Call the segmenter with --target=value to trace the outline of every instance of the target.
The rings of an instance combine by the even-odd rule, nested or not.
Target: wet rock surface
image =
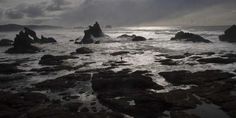
[[[13,41],[8,39],[1,39],[0,42],[0,46],[9,46],[13,45]]]
[[[232,26],[225,31],[223,35],[219,36],[220,41],[232,42],[236,42],[236,25],[234,25]]]
[[[211,43],[211,41],[210,41],[206,39],[205,39],[199,35],[194,34],[190,33],[186,33],[182,31],[180,32],[179,32],[175,35],[176,36],[170,39],[173,40],[178,40],[176,41],[181,40],[179,41],[183,40],[181,41],[192,42],[200,42],[207,43]]]
[[[158,73],[162,76],[166,79],[166,80],[174,85],[198,85],[196,86],[191,87],[191,89],[183,91],[185,94],[187,93],[193,96],[197,96],[201,98],[204,101],[210,103],[216,104],[218,105],[232,117],[235,117],[235,109],[234,107],[229,107],[228,103],[232,103],[232,106],[235,100],[236,96],[232,95],[230,91],[233,91],[235,87],[235,83],[231,78],[235,76],[234,74],[217,70],[209,70],[197,72],[193,73],[188,71],[183,70],[181,71],[164,72]],[[189,98],[187,103],[185,100],[186,105],[192,105],[190,104],[195,102],[193,102],[189,103],[190,99]],[[177,100],[179,102],[181,102],[176,99],[173,101]],[[167,93],[170,94],[171,92]],[[194,100],[196,100],[195,97]],[[187,97],[190,98],[192,97]]]
[[[151,92],[146,91],[146,89],[162,89],[162,87],[153,82],[151,78],[147,76],[144,75],[148,73],[147,71],[140,71],[130,72],[129,68],[121,71],[117,72],[109,71],[101,72],[94,75],[92,79],[92,86],[93,90],[99,95],[97,95],[100,102],[110,108],[116,111],[122,112],[136,117],[155,117],[160,116],[163,111],[165,110],[168,105],[163,101],[156,96]]]
[[[61,91],[66,90],[66,89],[75,87],[79,81],[89,81],[91,79],[91,75],[89,74],[82,74],[75,73],[67,75],[51,80],[48,80],[34,85],[36,89],[40,90],[44,90]]]
[[[109,54],[113,56],[117,56],[127,54],[130,52],[128,51],[118,51],[120,52],[116,52]]]
[[[147,39],[141,36],[136,36],[132,38],[132,41],[146,41]]]
[[[0,63],[0,74],[11,74],[16,73],[23,72],[23,70],[17,68],[17,64],[15,63]]]

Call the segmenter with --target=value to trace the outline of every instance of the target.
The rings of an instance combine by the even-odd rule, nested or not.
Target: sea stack
[[[84,35],[85,34],[83,38],[80,43],[81,44],[89,44],[97,42],[93,39],[96,38],[103,37],[104,35],[103,31],[102,31],[100,26],[98,22],[96,22],[93,26],[89,26],[89,29],[84,31]]]
[[[17,53],[15,54],[20,53],[35,53],[40,51],[40,49],[36,47],[31,45],[31,44],[33,41],[34,40],[30,38],[27,31],[23,32],[24,31],[20,31],[20,33],[15,36],[17,37],[15,37],[13,45],[14,47],[7,50],[6,53],[14,53],[12,54]]]
[[[228,29],[225,31],[223,35],[219,36],[220,41],[232,42],[236,42],[236,25],[231,26],[229,29]]]

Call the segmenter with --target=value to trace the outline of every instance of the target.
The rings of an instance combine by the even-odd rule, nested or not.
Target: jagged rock
[[[25,34],[27,34],[27,35],[32,37],[34,41],[40,40],[39,39],[37,36],[36,32],[26,27],[24,27]]]
[[[198,35],[191,33],[186,33],[182,31],[180,32],[179,32],[175,35],[176,36],[170,39],[173,40],[181,40],[189,42],[189,41],[192,42],[200,42],[207,43],[211,43],[211,41],[210,41],[206,39],[205,39],[199,35]]]
[[[8,39],[3,39],[1,40],[0,41],[0,46],[9,46],[13,45],[13,41]]]
[[[89,29],[84,31],[85,34],[83,38],[80,43],[81,44],[88,44],[95,43],[95,40],[94,42],[93,37],[98,38],[99,37],[103,37],[104,35],[104,34],[101,29],[99,24],[98,23],[97,21],[93,26],[89,26]]]
[[[63,60],[69,59],[73,59],[78,57],[64,55],[62,56],[58,56],[48,55],[44,55],[39,62],[39,64],[44,65],[59,65],[63,63]]]
[[[132,41],[146,41],[147,39],[141,36],[134,36],[136,37],[132,38]]]
[[[232,42],[236,42],[236,25],[231,26],[229,29],[228,29],[225,31],[223,35],[219,36],[219,38],[221,41]]]
[[[18,69],[16,64],[14,63],[7,64],[3,63],[1,64],[0,65],[0,74],[13,74],[14,73],[23,72],[23,70]]]
[[[14,44],[13,45],[14,47],[7,50],[6,53],[13,53],[11,54],[18,53],[35,53],[40,51],[40,49],[36,47],[31,45],[31,44],[33,41],[26,32],[21,31],[19,34],[17,34],[14,40]]]
[[[76,54],[87,54],[92,53],[94,52],[90,49],[86,47],[83,47],[76,49]]]

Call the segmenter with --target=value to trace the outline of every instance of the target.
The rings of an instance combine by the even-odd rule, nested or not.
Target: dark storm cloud
[[[6,11],[5,14],[7,18],[12,19],[20,19],[24,17],[24,15],[21,11],[10,9]]]
[[[47,10],[52,11],[63,10],[64,6],[71,4],[69,1],[63,0],[52,0],[52,2],[47,6]]]
[[[185,23],[185,21],[198,23],[198,21],[205,22],[200,20],[205,19],[211,19],[206,21],[210,22],[215,17],[214,21],[220,22],[223,24],[232,23],[236,18],[235,12],[236,10],[236,0],[170,0],[26,0],[22,1],[16,0],[0,0],[0,6],[4,11],[5,16],[10,19],[23,19],[27,24],[28,21],[52,24],[58,24],[58,23],[66,25],[85,25],[93,23],[94,21],[98,21],[103,24],[120,25],[135,25],[149,23],[153,23],[167,21],[173,21],[180,25]],[[225,16],[224,20],[218,18],[221,18]],[[181,19],[184,18],[185,20]]]
[[[215,5],[223,3],[231,2],[236,3],[235,0],[229,0],[225,1],[219,0],[85,0],[83,3],[72,11],[69,11],[62,15],[62,20],[66,20],[70,22],[68,23],[73,23],[88,24],[95,21],[96,20],[103,22],[107,24],[128,25],[138,24],[148,22],[152,22],[163,19],[170,18],[174,18],[178,16],[189,14],[196,11]]]

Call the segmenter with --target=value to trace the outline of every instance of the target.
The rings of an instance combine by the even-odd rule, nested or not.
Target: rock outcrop
[[[186,33],[182,31],[181,31],[179,32],[175,35],[176,36],[170,39],[173,40],[177,40],[191,42],[199,42],[206,43],[210,43],[212,42],[204,38],[199,35],[198,35],[191,33]]]
[[[9,46],[13,45],[13,41],[8,39],[3,39],[1,40],[0,41],[0,46]]]
[[[141,36],[134,36],[134,38],[132,38],[132,41],[146,41],[147,39]]]
[[[14,44],[13,45],[14,47],[7,50],[6,53],[35,53],[40,51],[40,49],[36,47],[31,45],[31,44],[33,41],[33,39],[29,37],[28,33],[26,32],[28,31],[23,32],[22,30],[19,34],[17,34],[14,40]]]
[[[236,25],[231,26],[229,29],[228,29],[225,31],[223,35],[219,36],[219,38],[221,41],[232,42],[236,42]]]
[[[99,24],[98,23],[97,21],[93,26],[89,26],[89,29],[84,31],[85,34],[83,38],[80,42],[80,44],[89,44],[97,42],[93,40],[93,37],[97,38],[105,36],[104,35],[104,34],[101,29]]]

